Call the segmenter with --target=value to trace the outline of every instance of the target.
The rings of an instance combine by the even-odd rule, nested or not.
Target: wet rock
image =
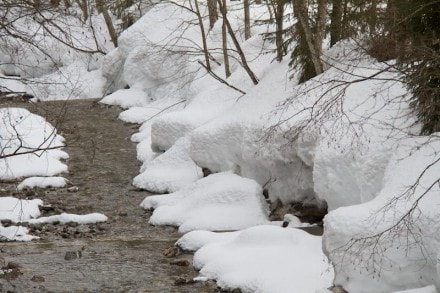
[[[176,246],[172,246],[163,250],[163,252],[162,252],[165,257],[175,257],[179,255],[180,253],[180,249]]]
[[[82,257],[82,252],[80,251],[68,251],[65,253],[64,260],[71,261],[69,260],[74,260]]]
[[[334,293],[348,293],[348,291],[346,291],[343,287],[339,285],[334,285],[336,286],[329,287],[328,290]]]
[[[39,207],[40,211],[44,212],[48,213],[46,212],[51,212],[55,210],[55,209],[52,205],[48,204],[50,205],[43,205]]]
[[[2,226],[4,227],[8,227],[13,225],[13,224],[12,220],[8,219],[4,219],[0,221]]]
[[[40,283],[45,282],[45,278],[42,276],[40,276],[36,275],[32,277],[31,280],[31,281]]]
[[[75,186],[74,186],[67,188],[67,191],[70,192],[78,192],[79,191],[79,187]]]
[[[204,177],[206,177],[212,174],[212,171],[210,169],[206,168],[202,168],[203,176]]]
[[[178,286],[192,284],[196,282],[191,278],[189,278],[185,276],[180,276],[175,280],[174,285]]]
[[[188,260],[182,259],[178,259],[180,260],[175,260],[170,262],[171,265],[183,266],[185,267],[190,265],[190,262]]]

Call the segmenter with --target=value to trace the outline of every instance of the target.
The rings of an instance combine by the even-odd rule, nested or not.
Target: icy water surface
[[[32,227],[34,233],[42,239],[28,243],[0,243],[0,266],[10,263],[14,273],[0,276],[0,292],[218,292],[213,283],[200,283],[181,285],[174,285],[177,279],[189,280],[198,274],[185,260],[191,261],[191,255],[184,254],[170,258],[163,256],[163,250],[173,245],[180,235],[173,228],[154,227],[146,223],[150,214],[140,209],[139,204],[148,193],[134,189],[131,185],[132,178],[138,173],[139,165],[136,159],[136,145],[130,141],[130,135],[135,132],[137,127],[117,120],[120,109],[99,104],[90,100],[77,100],[66,102],[42,102],[34,105],[27,103],[12,104],[16,106],[25,107],[33,112],[46,117],[66,139],[67,145],[65,149],[70,156],[68,161],[69,173],[62,175],[78,187],[78,192],[72,192],[66,188],[20,192],[14,191],[14,183],[0,183],[0,196],[14,195],[21,198],[41,198],[45,204],[53,205],[44,212],[48,215],[64,212],[82,214],[96,212],[102,213],[109,217],[109,221],[101,224],[87,225],[48,225]],[[2,103],[0,107],[4,107],[8,104]]]

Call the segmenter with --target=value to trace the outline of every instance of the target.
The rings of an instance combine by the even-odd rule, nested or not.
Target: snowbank
[[[176,142],[168,151],[160,155],[150,162],[145,165],[145,170],[141,170],[141,174],[135,177],[133,181],[134,186],[147,190],[154,193],[166,193],[175,192],[203,177],[202,169],[196,165],[189,156],[189,152],[190,142],[188,137],[183,137]]]
[[[173,193],[164,195],[148,196],[140,205],[146,209],[155,209],[149,221],[152,225],[170,225],[179,226],[179,231],[182,233],[198,229],[215,231],[226,230],[235,230],[242,229],[256,225],[267,223],[267,209],[266,204],[262,199],[262,189],[255,181],[243,178],[233,174],[227,173],[218,173],[204,178]]]
[[[321,250],[321,237],[311,235],[301,230],[271,226],[257,226],[239,232],[227,233],[216,233],[200,231],[190,232],[178,241],[178,245],[186,249],[198,249],[194,256],[194,266],[201,271],[199,276],[217,280],[217,284],[223,289],[230,289],[239,288],[244,292],[298,292],[311,293],[320,291],[331,286],[333,275],[332,269]]]
[[[20,183],[17,187],[18,190],[22,190],[28,188],[35,188],[33,187],[45,188],[49,187],[58,188],[65,187],[67,183],[67,179],[66,179],[62,177],[29,177],[31,178],[27,178]]]
[[[336,209],[325,216],[324,248],[335,267],[336,275],[335,284],[343,285],[349,292],[371,292],[371,287],[377,292],[387,292],[426,286],[434,284],[440,289],[440,280],[436,268],[438,252],[440,248],[440,226],[439,221],[440,189],[438,183],[440,171],[439,156],[440,142],[437,134],[428,139],[408,139],[395,148],[384,176],[383,187],[376,198],[364,204]]]
[[[104,215],[99,213],[95,213],[82,215],[63,213],[59,215],[55,215],[47,217],[43,217],[35,219],[31,219],[26,222],[33,224],[51,223],[58,222],[63,224],[71,222],[75,222],[79,224],[89,224],[93,223],[104,222],[109,219]]]
[[[21,108],[4,108],[0,110],[0,137],[2,137],[0,144],[1,157],[0,162],[0,179],[13,179],[21,177],[36,176],[52,176],[67,171],[67,166],[59,161],[62,159],[68,159],[68,154],[58,149],[64,145],[64,138],[57,134],[56,129],[47,122],[41,117]]]

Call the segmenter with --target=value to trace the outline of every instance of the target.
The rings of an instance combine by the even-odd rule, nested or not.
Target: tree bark
[[[115,47],[117,47],[117,34],[112,22],[111,18],[105,5],[103,1],[104,0],[96,0],[96,4],[97,6],[98,12],[102,13],[112,41]]]
[[[227,17],[226,5],[226,1],[224,0],[217,0],[221,10],[223,18],[223,20],[227,27],[227,30],[231,38],[240,57],[242,67],[244,68],[247,73],[254,84],[257,85],[258,83],[258,79],[250,68],[245,57],[245,55],[236,37],[231,25],[230,24]]]
[[[276,26],[275,38],[276,46],[276,50],[277,56],[276,58],[278,62],[281,62],[283,58],[284,52],[283,28],[284,10],[284,1],[282,0],[276,0],[275,18]]]
[[[208,9],[209,15],[210,29],[212,29],[215,23],[218,19],[217,4],[216,0],[207,0]]]
[[[244,10],[244,27],[245,27],[244,31],[245,35],[245,40],[249,39],[251,36],[250,17],[250,5],[249,0],[243,0]]]
[[[204,26],[202,17],[200,13],[199,5],[198,4],[198,0],[194,0],[195,8],[196,8],[196,12],[198,19],[201,32],[202,42],[205,59],[206,64],[206,68],[209,70],[211,70],[209,55],[206,38]]]
[[[227,42],[227,29],[226,18],[227,8],[226,3],[225,1],[224,5],[219,1],[218,3],[220,7],[220,10],[222,14],[222,46],[224,61],[225,75],[227,79],[230,75],[231,75],[229,63],[228,49]]]
[[[330,46],[332,46],[342,39],[342,25],[343,9],[342,0],[332,0],[332,7],[330,29]]]
[[[324,11],[324,18],[325,16],[325,0],[319,0],[318,5],[318,10],[316,24],[317,22],[315,36],[312,32],[308,18],[307,0],[292,0],[294,12],[304,33],[311,60],[313,64],[315,71],[316,75],[322,74],[323,70],[323,66],[320,58],[322,49],[322,43],[324,32],[320,30],[324,27],[322,25],[326,21],[321,18]]]

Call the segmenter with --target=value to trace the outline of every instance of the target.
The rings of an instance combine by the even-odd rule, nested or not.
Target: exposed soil
[[[64,188],[16,192],[14,183],[0,183],[0,196],[14,196],[22,198],[41,198],[47,206],[43,212],[48,215],[64,212],[82,214],[97,212],[105,214],[110,219],[106,223],[87,225],[65,224],[31,226],[32,234],[42,238],[28,243],[12,242],[0,243],[0,265],[4,265],[0,272],[0,292],[218,292],[213,283],[188,283],[197,273],[190,264],[192,255],[186,254],[170,257],[164,256],[163,251],[172,246],[180,236],[173,227],[153,227],[147,223],[150,213],[140,209],[139,204],[148,193],[135,189],[131,184],[132,178],[138,173],[139,165],[136,159],[135,143],[130,142],[130,135],[135,132],[137,127],[117,120],[120,109],[99,104],[91,100],[76,100],[67,102],[42,102],[35,104],[12,101],[2,102],[1,107],[9,106],[24,107],[48,119],[66,139],[67,145],[64,149],[71,157],[68,161],[69,173],[63,175],[79,190]]]

